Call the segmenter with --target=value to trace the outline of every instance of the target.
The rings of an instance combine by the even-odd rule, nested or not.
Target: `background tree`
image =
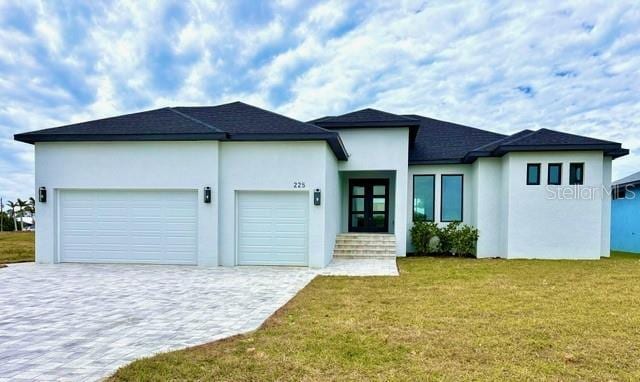
[[[18,214],[17,214],[20,218],[20,227],[21,231],[24,231],[24,225],[25,209],[27,206],[27,202],[22,200],[19,198],[17,198],[16,203],[18,207]]]
[[[34,198],[30,196],[27,202],[26,210],[29,214],[29,215],[32,219],[33,224],[35,225],[35,209],[36,203]]]
[[[18,230],[16,216],[16,209],[18,206],[18,204],[14,202],[10,201],[7,201],[7,206],[10,208],[9,213],[13,220],[14,224],[14,230],[16,231]]]

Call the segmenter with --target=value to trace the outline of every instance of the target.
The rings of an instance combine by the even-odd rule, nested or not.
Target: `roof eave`
[[[536,145],[501,145],[491,153],[498,155],[503,155],[509,152],[536,151],[599,151],[612,152],[622,150],[620,144],[613,143],[609,144],[558,144]]]
[[[194,141],[217,140],[222,140],[226,138],[226,133],[214,132],[209,133],[189,133],[145,134],[64,134],[60,133],[52,134],[38,133],[40,134],[24,133],[14,135],[14,140],[30,144],[34,144],[38,142],[88,142],[111,141]]]
[[[447,164],[464,164],[463,159],[453,158],[445,158],[443,159],[421,160],[412,160],[410,159],[408,163],[410,165],[426,165]]]

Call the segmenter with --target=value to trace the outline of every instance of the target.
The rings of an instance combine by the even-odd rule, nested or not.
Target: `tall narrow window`
[[[413,180],[413,221],[434,221],[435,188],[435,175],[414,175]]]
[[[531,164],[527,164],[527,185],[539,185],[540,183],[540,166],[542,166],[538,163],[534,164],[530,163]]]
[[[561,185],[562,175],[562,164],[560,163],[550,163],[548,166],[548,185]]]
[[[462,221],[463,211],[463,175],[441,175],[441,222],[449,222]]]
[[[582,163],[571,163],[570,166],[570,185],[580,185],[584,184],[584,164]]]

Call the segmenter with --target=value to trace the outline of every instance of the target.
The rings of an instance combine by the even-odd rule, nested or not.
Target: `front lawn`
[[[615,255],[610,259],[595,261],[567,261],[483,260],[444,258],[414,258],[398,259],[401,277],[318,277],[256,332],[180,351],[163,354],[137,361],[119,370],[110,380],[250,380],[257,381],[280,380],[488,380],[640,380],[640,256]]]
[[[34,245],[35,247],[35,236],[33,232],[0,232],[0,264],[23,262],[33,262],[35,254]]]

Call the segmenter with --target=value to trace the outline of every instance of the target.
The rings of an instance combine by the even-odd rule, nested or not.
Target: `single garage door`
[[[152,191],[130,190],[62,190],[60,194],[59,218],[60,262],[123,263],[178,264],[197,264],[197,191]]]
[[[304,266],[308,264],[308,207],[309,201],[307,192],[238,192],[238,242],[237,246],[238,256],[238,265],[287,265]]]

